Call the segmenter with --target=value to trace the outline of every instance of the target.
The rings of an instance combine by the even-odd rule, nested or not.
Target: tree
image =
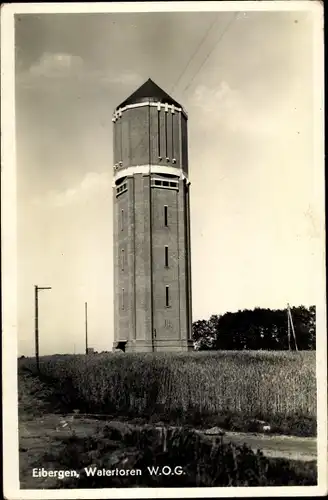
[[[287,332],[288,326],[287,309],[275,310],[259,308],[252,310],[240,310],[234,313],[228,312],[222,315],[212,315],[209,320],[199,320],[193,324],[193,338],[197,349],[202,350],[206,349],[223,350],[285,350],[289,348]],[[315,305],[308,309],[302,305],[291,309],[298,350],[315,349]],[[291,348],[295,350],[295,344],[291,334]]]
[[[193,339],[195,346],[196,350],[209,350],[213,349],[214,341],[215,341],[216,333],[215,325],[209,321],[204,320],[200,320],[193,323]]]
[[[309,307],[309,308],[308,329],[309,327],[309,345],[311,349],[315,350],[316,348],[316,307],[313,305]]]

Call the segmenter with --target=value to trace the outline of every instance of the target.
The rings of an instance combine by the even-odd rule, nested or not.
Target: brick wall
[[[179,275],[178,221],[178,191],[165,189],[152,187],[152,217],[153,229],[152,233],[153,259],[153,290],[154,300],[153,304],[154,312],[154,327],[156,330],[156,339],[169,339],[176,338],[180,328]],[[164,206],[168,207],[167,211],[168,223],[167,228],[164,224]],[[165,246],[168,246],[168,267],[165,267]],[[166,307],[166,286],[169,286],[169,307]]]
[[[166,113],[163,107],[159,112],[155,106],[144,106],[139,108],[128,109],[122,112],[122,116],[118,118],[113,125],[114,131],[114,164],[123,163],[118,167],[117,171],[121,170],[130,166],[145,165],[151,164],[154,165],[160,164],[180,169],[181,163],[186,173],[188,169],[187,142],[187,119],[180,113],[176,112],[172,113],[170,108]]]

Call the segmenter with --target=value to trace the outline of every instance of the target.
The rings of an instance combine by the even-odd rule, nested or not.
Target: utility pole
[[[287,306],[288,316],[289,322],[292,330],[294,341],[295,346],[295,350],[298,351],[298,347],[297,344],[295,331],[293,321],[289,304]],[[290,334],[290,326],[289,328],[289,336]]]
[[[88,352],[88,313],[87,302],[85,302],[85,353],[87,356]]]
[[[38,303],[38,292],[41,290],[49,290],[52,288],[50,287],[40,287],[36,285],[34,286],[35,292],[35,353],[37,369],[38,373],[40,371],[39,356],[39,325],[38,318],[39,320]]]
[[[287,333],[288,337],[288,347],[289,351],[291,350],[290,337],[290,326],[289,309],[289,304],[287,304],[287,325],[288,329]]]

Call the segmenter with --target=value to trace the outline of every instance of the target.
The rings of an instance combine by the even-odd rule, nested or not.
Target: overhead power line
[[[215,20],[211,23],[209,27],[206,31],[205,34],[197,45],[196,49],[193,53],[191,57],[189,59],[186,66],[184,68],[176,82],[172,87],[170,91],[171,93],[175,89],[183,76],[188,68],[190,64],[202,45],[212,29],[218,20],[218,19],[220,15],[219,13],[215,18]]]
[[[194,75],[188,84],[184,89],[184,92],[188,90],[191,85],[198,74],[204,66],[207,61],[211,55],[222,39],[223,37],[237,17],[238,13],[234,13],[233,17],[232,18],[226,26],[219,38],[213,47],[208,53],[202,64],[195,74]]]

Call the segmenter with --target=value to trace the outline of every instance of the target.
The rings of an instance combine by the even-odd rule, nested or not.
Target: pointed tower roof
[[[156,102],[160,102],[174,105],[180,108],[183,108],[179,103],[172,98],[155,83],[149,78],[145,83],[138,88],[134,93],[119,105],[116,109],[129,105],[147,101]]]

